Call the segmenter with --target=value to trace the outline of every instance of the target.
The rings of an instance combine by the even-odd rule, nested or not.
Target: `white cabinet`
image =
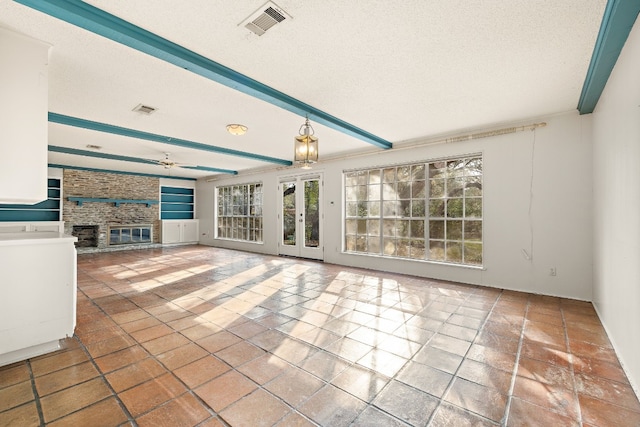
[[[5,365],[60,349],[59,340],[73,335],[76,321],[76,251],[74,245],[76,238],[56,232],[31,231],[15,233],[0,233],[0,269],[2,273],[0,284],[0,366]]]
[[[0,203],[19,204],[35,204],[47,199],[47,182],[48,96],[48,53],[50,45],[42,42],[0,27],[0,95],[0,142],[0,156],[3,160],[3,165],[0,169]]]
[[[162,244],[188,243],[197,243],[199,239],[199,220],[196,219],[192,220],[162,220]]]

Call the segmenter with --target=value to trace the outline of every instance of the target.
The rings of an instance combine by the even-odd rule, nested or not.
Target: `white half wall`
[[[632,30],[593,114],[594,178],[594,289],[593,302],[632,384],[637,394],[640,395],[640,205],[640,168],[638,164],[640,157],[640,78],[640,25],[637,21]]]
[[[591,146],[591,118],[572,112],[505,126],[521,125],[545,121],[547,126],[536,130],[449,144],[436,144],[404,149],[399,145],[394,149],[370,155],[326,162],[314,166],[314,170],[324,175],[324,261],[336,264],[410,274],[419,276],[585,300],[591,300],[592,283]],[[343,195],[343,170],[429,160],[480,153],[484,160],[484,269],[342,253]],[[226,177],[210,182],[199,180],[197,186],[198,202],[197,213],[202,230],[214,230],[214,186],[256,182],[264,184],[264,244],[257,244],[215,239],[213,233],[201,238],[201,244],[277,255],[278,221],[278,178],[303,171],[293,168],[254,175]],[[549,274],[551,267],[557,269],[556,277]]]

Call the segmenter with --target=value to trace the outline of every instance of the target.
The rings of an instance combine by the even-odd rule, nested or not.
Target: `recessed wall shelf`
[[[76,197],[67,197],[67,201],[77,202],[77,205],[81,207],[84,202],[95,202],[114,203],[117,208],[122,203],[146,204],[148,208],[149,207],[154,204],[158,204],[160,202],[157,200],[127,199],[96,198]]]

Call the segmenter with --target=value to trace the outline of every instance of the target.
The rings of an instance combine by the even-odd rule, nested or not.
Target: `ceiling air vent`
[[[147,115],[149,115],[156,111],[157,109],[153,107],[142,104],[139,104],[135,107],[134,107],[132,111]]]
[[[292,17],[272,2],[268,2],[261,7],[254,13],[246,19],[240,24],[259,36],[263,35],[268,30],[277,24],[284,21],[284,20]]]

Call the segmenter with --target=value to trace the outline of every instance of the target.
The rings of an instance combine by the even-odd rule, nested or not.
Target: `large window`
[[[263,230],[262,208],[263,200],[262,183],[254,183],[250,184],[238,185],[220,187],[217,188],[217,238],[240,240],[255,242],[262,242]]]
[[[477,156],[345,172],[345,252],[372,254],[395,257],[472,265],[482,265],[482,158]]]

